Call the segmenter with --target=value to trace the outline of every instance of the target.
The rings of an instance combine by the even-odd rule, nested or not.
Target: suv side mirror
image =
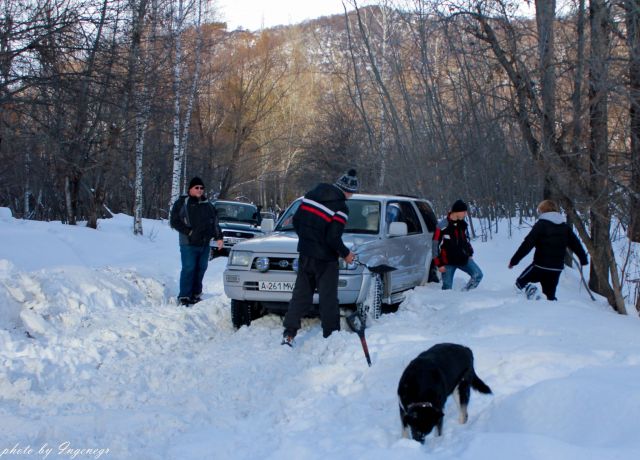
[[[268,233],[273,232],[273,231],[275,227],[275,222],[273,219],[267,218],[263,218],[261,224],[261,229],[264,233]]]
[[[389,231],[388,232],[389,236],[393,237],[400,236],[405,236],[408,234],[408,230],[407,225],[405,222],[392,222],[389,227]]]

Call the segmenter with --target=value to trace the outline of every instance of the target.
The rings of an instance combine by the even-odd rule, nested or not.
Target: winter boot
[[[524,291],[527,298],[527,299],[531,300],[536,298],[536,296],[538,289],[535,285],[534,285],[530,283],[524,287]]]
[[[188,297],[179,297],[178,300],[178,304],[185,307],[190,307],[192,302],[191,303],[191,299]]]
[[[281,345],[287,345],[292,348],[293,348],[294,337],[288,335],[284,335],[282,339]]]
[[[202,299],[202,293],[198,293],[200,294],[195,294],[190,298],[190,302],[191,304],[195,304],[201,301]]]
[[[466,285],[462,288],[462,291],[468,291],[474,289],[479,285],[479,281],[473,280],[475,279],[470,279]]]

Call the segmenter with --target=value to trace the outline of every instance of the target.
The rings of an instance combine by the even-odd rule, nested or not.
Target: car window
[[[416,204],[429,232],[434,233],[437,225],[437,218],[431,206],[428,202],[424,201],[415,201]]]
[[[415,234],[422,233],[422,229],[417,215],[411,203],[407,201],[391,201],[387,203],[386,220],[387,232],[391,222],[406,222],[408,234]]]
[[[278,223],[275,229],[277,231],[294,231],[293,222],[293,217],[295,213],[300,205],[301,199],[295,201],[290,205],[279,219]]]
[[[379,230],[380,220],[380,202],[373,200],[347,200],[346,202],[349,209],[349,217],[344,233],[371,234],[377,234]],[[284,231],[289,231],[294,230],[293,223],[293,217],[302,200],[297,200],[288,208],[280,219],[275,230]]]
[[[219,220],[229,222],[245,222],[254,224],[258,222],[258,214],[257,207],[250,205],[235,203],[215,202],[214,205],[216,209]]]
[[[352,200],[346,202],[349,209],[349,217],[344,233],[370,234],[377,234],[379,230],[380,220],[380,202],[372,200]]]

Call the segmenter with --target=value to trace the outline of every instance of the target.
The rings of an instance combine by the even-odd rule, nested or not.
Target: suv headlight
[[[246,267],[250,266],[253,257],[253,253],[249,251],[236,251],[232,250],[229,259],[228,265],[233,266],[241,266]]]
[[[349,264],[347,264],[345,260],[343,258],[339,258],[339,270],[355,270],[357,267],[357,263],[356,265],[355,261]]]

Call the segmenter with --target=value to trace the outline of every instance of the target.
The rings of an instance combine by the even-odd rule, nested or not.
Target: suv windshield
[[[258,211],[256,206],[248,204],[225,202],[213,202],[217,212],[219,221],[224,222],[243,222],[256,225],[258,224]]]
[[[349,211],[349,218],[344,233],[371,234],[377,234],[379,229],[380,221],[380,205],[379,201],[369,200],[351,199],[346,201]],[[285,214],[281,217],[275,230],[278,231],[293,231],[293,216],[299,207],[301,200],[297,200],[286,210]]]

